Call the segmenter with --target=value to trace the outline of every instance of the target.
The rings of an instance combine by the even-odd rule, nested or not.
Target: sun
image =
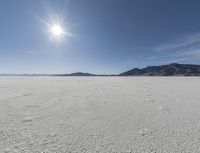
[[[74,35],[71,30],[71,29],[73,26],[61,15],[58,14],[60,13],[47,13],[47,15],[42,17],[40,17],[38,18],[42,24],[43,25],[42,30],[46,33],[48,34],[49,41],[50,39],[52,43],[59,44],[62,42],[66,42],[65,43],[72,37],[74,37]]]
[[[60,25],[58,24],[54,24],[56,25],[52,25],[52,27],[50,29],[51,34],[55,36],[59,37],[65,34],[64,28]]]
[[[52,38],[58,40],[59,40],[65,37],[66,33],[65,29],[62,25],[57,23],[58,24],[54,24],[50,25],[48,30],[51,37]]]

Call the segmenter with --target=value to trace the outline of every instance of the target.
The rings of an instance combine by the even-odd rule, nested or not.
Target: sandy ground
[[[200,153],[200,78],[196,77],[112,77],[0,77],[0,152],[5,153]]]

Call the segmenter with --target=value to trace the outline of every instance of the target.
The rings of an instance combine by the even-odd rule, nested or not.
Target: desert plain
[[[200,77],[49,77],[19,77],[0,77],[0,152],[3,153],[200,153]]]

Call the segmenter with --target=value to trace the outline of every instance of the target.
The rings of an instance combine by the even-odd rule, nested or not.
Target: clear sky
[[[47,0],[0,0],[0,73],[69,73],[77,71],[95,73],[119,73],[137,67],[144,67],[150,65],[155,65],[168,64],[173,62],[200,64],[200,0]],[[52,22],[62,21],[62,27],[67,33],[60,40],[53,39],[49,32]]]

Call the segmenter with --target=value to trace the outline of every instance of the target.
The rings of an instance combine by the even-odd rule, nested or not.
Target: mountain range
[[[184,64],[172,63],[168,65],[154,66],[150,66],[143,68],[135,68],[119,74],[114,75],[98,74],[100,75],[95,74],[79,72],[68,74],[27,74],[29,73],[21,74],[0,74],[0,76],[200,76],[200,65],[190,64]]]
[[[135,68],[131,70],[124,72],[118,75],[123,76],[200,76],[200,65],[188,64],[183,64],[173,63],[168,65],[154,66],[149,66],[141,69],[137,68]]]

